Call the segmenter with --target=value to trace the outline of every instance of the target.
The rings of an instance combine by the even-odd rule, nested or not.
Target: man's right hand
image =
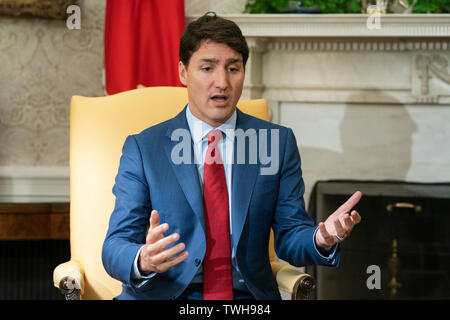
[[[139,270],[142,275],[147,275],[152,272],[159,273],[165,272],[170,268],[184,261],[188,257],[188,253],[186,250],[177,256],[176,255],[186,248],[184,243],[180,243],[168,249],[166,247],[179,240],[180,235],[176,233],[171,234],[165,237],[163,233],[169,229],[168,223],[160,224],[159,214],[156,210],[152,210],[150,217],[150,224],[146,238],[146,244],[140,252],[138,263]]]

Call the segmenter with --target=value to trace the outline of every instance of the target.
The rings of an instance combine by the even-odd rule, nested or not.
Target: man
[[[188,25],[180,41],[179,77],[188,90],[188,105],[174,118],[126,139],[113,192],[116,196],[116,202],[104,244],[102,255],[104,267],[109,274],[123,283],[123,290],[118,299],[281,299],[278,288],[270,267],[268,248],[270,229],[274,231],[276,252],[279,258],[297,266],[312,264],[336,266],[339,260],[339,244],[362,218],[352,209],[362,196],[358,191],[324,222],[315,227],[312,220],[306,212],[303,198],[304,190],[298,149],[294,135],[291,129],[257,119],[239,111],[236,106],[242,92],[249,49],[236,23],[214,15],[207,14]],[[188,132],[189,136],[188,161],[181,162],[173,157],[179,142],[173,135],[180,130]],[[260,157],[265,149],[277,166],[266,172],[268,162]],[[243,132],[248,144],[238,144]],[[256,149],[251,146],[251,141],[259,141]],[[254,159],[257,148],[258,160]]]

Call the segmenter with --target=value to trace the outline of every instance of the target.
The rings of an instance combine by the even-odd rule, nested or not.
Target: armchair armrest
[[[291,293],[291,300],[308,300],[310,293],[315,287],[315,282],[314,278],[310,275],[299,271],[294,267],[286,263],[272,261],[271,264],[272,270],[277,281],[279,288],[280,289],[285,291]]]
[[[71,260],[71,261],[58,265],[54,270],[53,275],[54,286],[60,289],[61,293],[65,296],[66,300],[79,300],[84,291],[85,284],[84,279],[84,273],[81,264],[75,261]]]

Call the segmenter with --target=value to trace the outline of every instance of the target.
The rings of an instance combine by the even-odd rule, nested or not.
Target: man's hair
[[[213,12],[208,12],[189,24],[184,31],[180,40],[179,55],[182,62],[186,67],[188,66],[190,59],[194,52],[196,52],[204,41],[210,41],[227,45],[234,50],[242,55],[244,67],[245,67],[249,54],[248,46],[246,40],[237,24],[233,21],[222,18],[218,16]]]

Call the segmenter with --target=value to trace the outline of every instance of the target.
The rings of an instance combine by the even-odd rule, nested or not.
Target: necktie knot
[[[213,144],[213,146],[216,146],[219,142],[223,135],[222,131],[217,129],[214,129],[210,131],[207,136],[208,136],[208,145]]]
[[[209,132],[207,136],[208,136],[208,146],[205,161],[208,164],[216,163],[218,164],[222,164],[222,159],[218,149],[218,144],[222,138],[223,133],[219,130],[215,129]]]

